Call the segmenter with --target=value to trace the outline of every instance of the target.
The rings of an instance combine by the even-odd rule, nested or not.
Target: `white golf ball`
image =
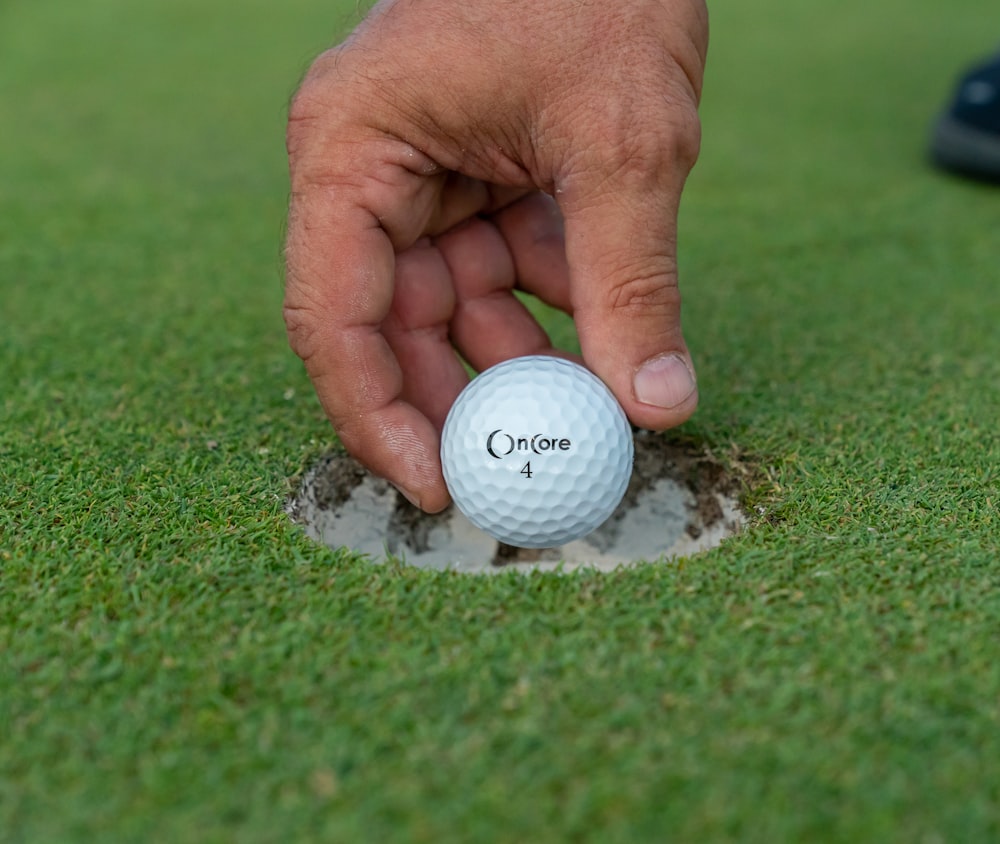
[[[457,398],[446,419],[442,435],[441,456],[446,483],[456,505],[471,522],[501,542],[527,548],[555,547],[586,535],[606,521],[622,499],[631,476],[634,452],[630,425],[618,402],[602,381],[581,365],[549,356],[530,356],[508,360],[477,375]]]

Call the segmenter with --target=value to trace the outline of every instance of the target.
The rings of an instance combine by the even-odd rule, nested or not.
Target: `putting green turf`
[[[1000,535],[998,479],[1000,193],[929,172],[921,159],[926,126],[962,64],[991,48],[998,35],[994,3],[976,0],[956,9],[936,2],[713,3],[713,42],[705,100],[703,155],[682,208],[682,261],[687,336],[699,364],[703,406],[682,433],[759,470],[746,498],[756,522],[722,549],[681,562],[600,575],[471,578],[386,567],[311,546],[282,516],[288,481],[334,442],[280,324],[280,245],[286,189],[282,135],[285,104],[309,58],[341,30],[351,10],[319,1],[15,2],[0,7],[0,770],[0,838],[7,842],[392,840],[995,841],[1000,835]]]

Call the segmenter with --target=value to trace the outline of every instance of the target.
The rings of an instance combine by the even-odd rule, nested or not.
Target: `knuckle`
[[[657,119],[651,119],[644,125],[626,125],[619,132],[619,138],[612,146],[613,165],[623,174],[630,175],[643,180],[658,181],[674,173],[679,169],[686,173],[692,168],[699,153],[701,136],[699,119],[695,111],[683,108],[671,107]]]
[[[664,188],[677,182],[678,177],[686,177],[698,158],[701,142],[701,127],[696,108],[683,97],[676,103],[667,95],[661,95],[660,102],[653,107],[638,104],[628,108],[611,105],[598,116],[591,115],[583,118],[588,143],[571,155],[568,170],[581,169],[601,174],[601,181],[609,188],[647,191],[652,187]]]
[[[315,120],[312,113],[306,113],[305,106],[300,105],[300,94],[296,94],[289,108],[289,116],[286,128],[285,138],[286,150],[289,159],[293,161],[299,156],[304,140]]]
[[[316,323],[311,310],[303,307],[286,302],[283,308],[283,317],[289,344],[295,354],[307,363],[315,355],[315,327]]]
[[[289,103],[286,133],[286,148],[290,157],[295,157],[301,148],[303,139],[317,122],[321,109],[315,77],[309,75],[301,84]]]
[[[294,160],[324,120],[337,111],[337,104],[342,86],[339,81],[342,74],[340,70],[342,47],[337,47],[324,52],[312,64],[289,101],[286,131],[286,147],[289,157]]]
[[[671,316],[679,310],[680,294],[676,284],[671,281],[671,273],[661,267],[657,269],[633,270],[626,273],[608,289],[607,306],[610,311],[619,315],[628,317]]]
[[[672,131],[668,134],[671,158],[686,170],[690,170],[694,165],[700,153],[701,139],[701,124],[696,108],[691,106],[687,108],[679,108],[674,111],[674,118],[671,125]]]
[[[295,354],[309,366],[316,359],[319,343],[319,329],[322,324],[320,316],[321,308],[315,298],[309,295],[308,288],[295,281],[293,274],[289,272],[287,281],[282,313],[289,344]]]

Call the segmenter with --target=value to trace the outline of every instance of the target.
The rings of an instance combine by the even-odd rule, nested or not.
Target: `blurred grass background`
[[[703,152],[681,210],[686,333],[699,367],[703,405],[681,434],[758,464],[761,479],[746,495],[757,521],[723,549],[678,563],[599,575],[468,578],[377,565],[307,543],[282,515],[289,480],[335,442],[280,325],[280,249],[287,190],[283,146],[285,105],[308,61],[355,18],[350,4],[91,0],[0,5],[0,790],[0,829],[10,842],[388,840],[994,841],[1000,832],[997,443],[1000,355],[996,225],[1000,192],[938,176],[922,160],[927,126],[964,64],[993,48],[1000,35],[993,3],[884,2],[713,4]]]

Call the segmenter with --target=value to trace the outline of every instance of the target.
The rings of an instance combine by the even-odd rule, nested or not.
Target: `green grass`
[[[282,516],[288,480],[335,443],[280,325],[280,248],[286,190],[282,135],[285,104],[309,58],[343,29],[349,4],[96,0],[83,4],[15,0],[0,7],[0,835],[5,842],[178,841],[995,841],[1000,835],[1000,525],[998,192],[940,177],[923,165],[925,129],[959,68],[997,39],[994,3],[885,2],[713,4],[713,42],[704,108],[704,152],[683,205],[682,260],[687,335],[699,365],[704,403],[682,434],[755,460],[762,479],[747,493],[757,521],[722,549],[675,564],[597,575],[472,578],[380,566],[311,545]]]

